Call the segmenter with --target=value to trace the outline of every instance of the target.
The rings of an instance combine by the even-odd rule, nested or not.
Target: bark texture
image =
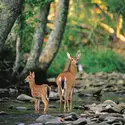
[[[22,6],[24,2],[24,0],[0,0],[0,53],[2,52],[3,46],[11,29],[18,16],[19,14],[20,16]]]
[[[41,23],[36,30],[34,34],[34,36],[31,49],[30,56],[27,61],[26,65],[22,73],[23,74],[27,73],[28,70],[34,69],[39,66],[36,65],[38,65],[39,57],[41,53],[42,45],[43,41],[46,28],[48,13],[49,15],[50,3],[48,3],[43,6],[41,6],[40,12],[40,16],[41,20],[40,18]]]
[[[47,71],[47,69],[48,69],[56,54],[57,53],[60,46],[63,35],[65,28],[67,20],[68,11],[69,5],[69,0],[60,0],[59,3],[58,13],[56,19],[54,28],[50,35],[46,45],[39,59],[40,64],[40,68],[45,71]]]

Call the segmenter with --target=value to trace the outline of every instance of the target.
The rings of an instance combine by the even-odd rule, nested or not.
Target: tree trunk
[[[2,50],[5,42],[10,31],[12,27],[18,16],[21,12],[21,10],[24,0],[0,0],[0,54]]]
[[[21,14],[18,19],[16,23],[17,23],[18,27],[18,29],[17,34],[15,31],[16,37],[16,57],[13,67],[12,77],[16,77],[14,76],[19,75],[19,72],[18,71],[20,67],[20,66],[24,65],[22,63],[22,56],[21,49],[22,51],[22,46],[23,42],[22,44],[23,38],[23,33],[20,31],[23,31],[24,27],[25,20],[22,14]],[[24,11],[24,6],[23,9]]]
[[[19,35],[18,35],[16,39],[16,59],[13,67],[13,71],[12,76],[15,76],[13,75],[18,74],[18,69],[20,65],[20,55],[21,43],[21,39]]]
[[[41,5],[40,13],[41,21],[41,25],[39,26],[38,27],[35,32],[34,35],[34,36],[31,49],[30,56],[27,61],[26,65],[22,73],[21,72],[21,76],[26,74],[28,71],[29,70],[35,69],[37,67],[39,59],[39,57],[41,53],[42,45],[43,41],[46,28],[48,13],[49,15],[50,3],[48,3],[46,4],[42,6]]]
[[[56,54],[57,53],[60,46],[63,35],[65,28],[67,20],[68,10],[69,4],[69,0],[60,0],[59,2],[58,15],[57,15],[54,28],[50,35],[45,47],[39,59],[40,64],[40,68],[44,71],[47,71]]]

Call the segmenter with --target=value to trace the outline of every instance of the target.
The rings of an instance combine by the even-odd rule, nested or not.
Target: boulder
[[[49,121],[56,118],[54,117],[56,116],[48,115],[43,115],[39,116],[36,120],[38,122],[44,123],[44,124]]]
[[[87,123],[87,122],[86,118],[81,118],[77,119],[77,120],[73,122],[73,125],[86,125]]]
[[[55,117],[55,118],[46,122],[45,125],[66,125],[61,119],[61,117]]]
[[[32,97],[25,94],[22,94],[18,96],[17,99],[23,101],[33,101],[33,98]]]

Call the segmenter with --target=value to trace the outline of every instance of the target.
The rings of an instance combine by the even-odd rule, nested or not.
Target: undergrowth
[[[119,55],[115,53],[115,52],[108,48],[102,47],[95,48],[91,47],[85,47],[81,50],[82,54],[79,63],[82,64],[83,64],[84,70],[84,72],[90,73],[103,72],[118,72],[125,73],[125,60]],[[53,73],[53,75],[56,76],[61,72],[62,72],[65,66],[66,61],[67,59],[66,52],[64,51],[59,51],[50,68],[49,69],[48,73],[51,77]],[[74,50],[70,50],[68,51],[72,54],[70,55],[75,55],[75,54]]]

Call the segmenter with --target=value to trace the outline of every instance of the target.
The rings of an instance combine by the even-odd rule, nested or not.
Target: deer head
[[[81,53],[79,53],[75,56],[77,57],[72,57],[67,51],[67,56],[71,61],[72,64],[76,66],[78,65],[78,60],[80,59]]]
[[[35,73],[34,72],[30,72],[28,76],[26,77],[25,81],[31,83],[33,83],[35,80]]]

